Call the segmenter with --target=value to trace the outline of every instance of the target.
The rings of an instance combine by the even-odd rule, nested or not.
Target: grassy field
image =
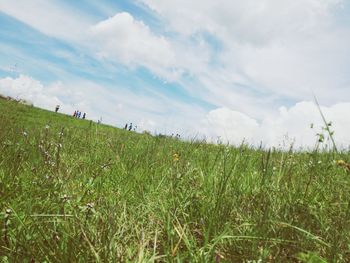
[[[0,262],[257,262],[350,262],[350,175],[344,167],[336,164],[336,160],[349,161],[350,153],[292,152],[253,150],[246,146],[232,147],[194,142],[182,142],[175,139],[138,134],[26,106],[0,99]]]

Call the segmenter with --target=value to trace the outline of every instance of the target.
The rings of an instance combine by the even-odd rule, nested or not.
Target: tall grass
[[[335,164],[336,159],[349,160],[349,153],[321,152],[317,150],[307,152],[281,151],[277,149],[265,150],[254,150],[244,145],[234,147],[195,142],[187,143],[178,140],[141,135],[21,105],[0,99],[0,208],[1,214],[0,261],[5,262],[350,262],[350,224],[350,176],[344,168]]]

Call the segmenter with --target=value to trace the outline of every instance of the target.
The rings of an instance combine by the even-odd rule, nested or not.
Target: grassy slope
[[[334,164],[335,159],[348,159],[349,155],[335,156],[330,153],[284,153],[276,151],[271,152],[252,150],[244,146],[236,148],[195,143],[185,143],[167,138],[157,138],[125,131],[18,104],[0,99],[0,261],[18,262],[34,260],[38,262],[119,262],[157,262],[246,262],[261,259],[265,262],[298,262],[296,255],[304,251],[311,257],[313,253],[332,262],[350,261],[349,203],[350,177],[343,169]],[[172,155],[179,154],[179,160]]]

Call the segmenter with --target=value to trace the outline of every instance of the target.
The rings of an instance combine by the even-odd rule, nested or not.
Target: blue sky
[[[307,0],[291,1],[283,0],[241,1],[218,0],[171,1],[167,0],[102,1],[82,0],[77,1],[59,0],[0,0],[0,92],[16,97],[23,97],[34,102],[38,106],[52,110],[59,103],[63,112],[69,114],[76,109],[86,111],[89,118],[96,120],[102,117],[104,122],[121,127],[127,122],[137,123],[139,132],[146,130],[165,133],[179,133],[188,138],[202,136],[214,142],[219,138],[236,144],[244,139],[253,144],[263,141],[268,145],[279,145],[288,138],[298,145],[313,145],[316,131],[310,131],[308,123],[322,124],[312,102],[312,91],[316,94],[329,118],[337,123],[335,127],[340,143],[344,145],[350,142],[346,134],[350,124],[345,117],[349,108],[350,64],[350,3],[344,0]]]

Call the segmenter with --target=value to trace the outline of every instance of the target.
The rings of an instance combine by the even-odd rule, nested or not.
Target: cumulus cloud
[[[63,102],[55,96],[55,91],[57,83],[45,89],[44,86],[41,82],[30,77],[21,74],[18,78],[14,78],[8,77],[0,79],[0,93],[13,98],[18,99],[24,98],[35,104],[36,106],[48,109],[53,109],[57,104],[61,104]]]
[[[112,17],[98,23],[91,28],[91,36],[94,40],[98,51],[99,56],[106,59],[114,59],[121,63],[131,66],[142,66],[148,68],[155,73],[159,75],[165,75],[171,79],[171,75],[167,73],[172,71],[176,76],[175,65],[175,55],[168,40],[164,37],[155,35],[142,21],[135,20],[129,13],[124,12],[122,13],[118,13]]]
[[[202,121],[201,128],[202,126],[202,132],[212,140],[218,139],[219,140],[223,140],[232,143],[237,144],[241,143],[244,139],[250,142],[254,140],[255,134],[259,126],[256,120],[240,112],[235,111],[227,108],[219,108],[209,112],[206,116]]]
[[[292,144],[296,147],[314,147],[318,138],[316,133],[323,133],[327,138],[328,134],[322,129],[325,125],[315,104],[309,101],[302,101],[289,108],[281,107],[278,112],[274,117],[267,117],[260,122],[249,116],[242,113],[225,108],[219,108],[209,112],[206,117],[202,120],[202,133],[207,136],[212,141],[220,140],[226,142],[237,145],[244,141],[249,144],[257,146],[261,143],[266,147],[288,147]],[[347,112],[350,112],[350,103],[339,103],[328,107],[320,107],[328,122],[332,122],[331,130],[334,131],[334,137],[338,146],[345,149],[350,143],[350,139],[347,132],[350,128],[350,121],[347,117]]]
[[[325,125],[317,108],[313,102],[300,102],[290,108],[280,107],[279,114],[276,118],[267,118],[262,122],[261,129],[263,133],[262,136],[268,144],[282,143],[282,141],[286,139],[286,134],[289,140],[295,140],[297,146],[302,146],[304,145],[312,147],[315,142],[317,133],[323,133],[322,129]],[[350,144],[350,139],[347,133],[350,127],[350,121],[346,116],[350,109],[350,103],[338,103],[327,107],[323,106],[321,109],[328,122],[332,122],[331,130],[335,131],[334,136],[337,143],[340,147],[348,147]],[[312,123],[313,125],[313,129],[309,128]]]

